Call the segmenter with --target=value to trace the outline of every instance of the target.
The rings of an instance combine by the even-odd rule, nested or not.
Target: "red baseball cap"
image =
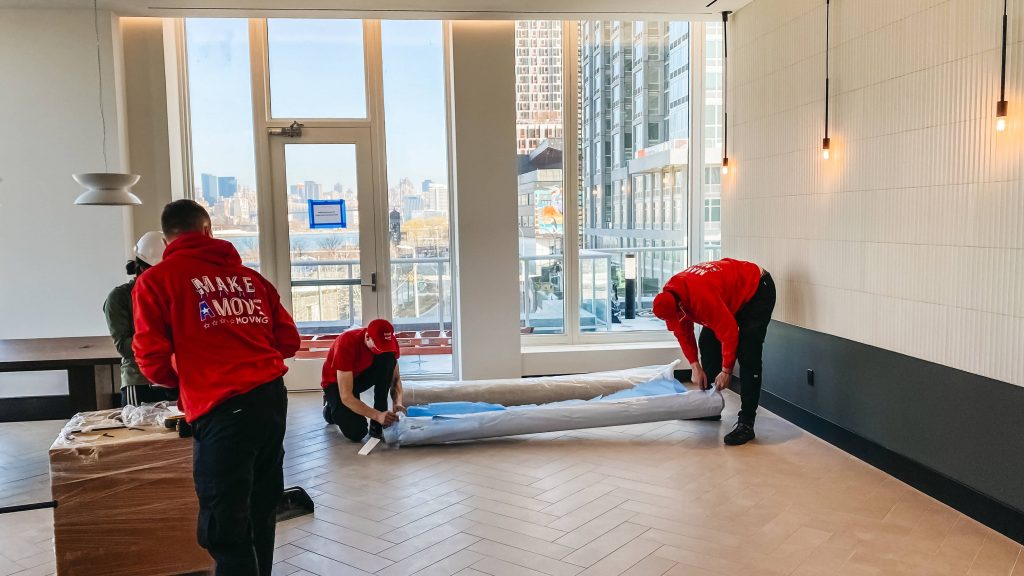
[[[386,320],[382,319],[375,319],[368,324],[366,328],[366,333],[373,341],[375,347],[372,351],[377,354],[388,352],[397,353],[399,349],[398,343],[394,333],[394,328],[392,324]]]
[[[665,321],[670,331],[674,331],[678,328],[680,315],[679,306],[675,296],[668,292],[663,291],[656,295],[652,303],[652,311],[655,316]]]

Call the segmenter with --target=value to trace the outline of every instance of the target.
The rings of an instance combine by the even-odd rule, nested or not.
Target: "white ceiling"
[[[401,19],[408,18],[485,19],[535,18],[558,19],[573,19],[585,16],[603,19],[683,19],[700,20],[719,19],[721,11],[735,11],[753,0],[465,0],[98,0],[99,7],[126,16],[207,17],[324,17]],[[0,8],[92,9],[93,0],[0,0]]]

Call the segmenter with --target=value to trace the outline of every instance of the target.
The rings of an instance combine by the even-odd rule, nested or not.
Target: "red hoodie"
[[[694,333],[694,323],[710,328],[722,344],[723,369],[731,370],[735,363],[739,334],[735,316],[741,307],[752,299],[760,282],[761,270],[757,264],[726,258],[689,267],[671,278],[664,286],[663,291],[673,293],[678,299],[684,314],[674,332],[688,361],[692,364],[698,360],[698,348]]]
[[[140,275],[133,291],[135,330],[133,348],[139,368],[146,377],[158,385],[180,388],[180,403],[189,422],[194,421],[225,400],[245,393],[286,373],[285,358],[294,356],[301,343],[293,318],[281,306],[278,293],[268,281],[255,271],[243,266],[239,254],[230,242],[188,232],[167,246],[162,262]]]

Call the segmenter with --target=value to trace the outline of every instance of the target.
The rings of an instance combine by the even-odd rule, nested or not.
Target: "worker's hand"
[[[719,373],[715,380],[715,386],[716,390],[721,391],[725,389],[730,385],[731,381],[731,373],[723,371]]]
[[[699,363],[695,363],[691,365],[692,372],[691,377],[692,383],[696,385],[701,390],[707,390],[709,386],[708,385],[707,377],[703,369]]]
[[[382,412],[378,411],[376,415],[374,416],[374,420],[379,423],[384,427],[388,427],[398,421],[398,417],[396,413],[391,411]]]
[[[396,414],[400,412],[401,412],[407,415],[407,409],[404,405],[400,404],[395,404],[393,407],[393,412]]]

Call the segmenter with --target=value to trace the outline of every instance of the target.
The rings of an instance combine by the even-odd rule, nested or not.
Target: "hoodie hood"
[[[163,253],[164,261],[173,258],[193,258],[221,266],[238,266],[242,265],[241,257],[233,245],[228,241],[209,237],[199,232],[191,232],[182,235],[169,244]]]

